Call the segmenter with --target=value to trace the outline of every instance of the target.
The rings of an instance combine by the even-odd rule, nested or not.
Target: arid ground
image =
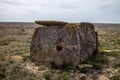
[[[99,51],[96,56],[95,56],[90,60],[86,62],[79,65],[77,69],[73,68],[67,69],[48,69],[47,67],[40,65],[42,66],[38,66],[31,62],[29,58],[30,48],[30,44],[33,33],[36,27],[40,27],[36,24],[32,23],[0,23],[0,80],[120,80],[120,24],[94,24],[95,26],[95,28],[98,33],[99,45],[98,50],[99,48]]]

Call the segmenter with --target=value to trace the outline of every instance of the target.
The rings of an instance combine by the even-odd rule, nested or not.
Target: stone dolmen
[[[78,64],[87,60],[92,56],[97,49],[98,44],[97,33],[95,30],[94,25],[90,23],[82,22],[78,24],[74,24],[65,22],[57,21],[36,21],[36,23],[40,25],[45,25],[42,27],[36,28],[36,29],[33,35],[31,43],[30,52],[30,58],[33,62],[48,66],[52,66],[50,65],[53,64],[57,66],[57,67],[61,67],[63,65],[70,65],[77,66]]]

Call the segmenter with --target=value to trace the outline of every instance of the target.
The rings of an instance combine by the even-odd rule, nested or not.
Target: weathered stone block
[[[98,43],[97,37],[97,33],[96,33],[93,25],[92,24],[83,22],[84,23],[76,24],[62,23],[62,25],[55,21],[57,23],[53,23],[52,21],[47,22],[45,21],[43,21],[44,25],[46,22],[48,26],[40,27],[36,29],[32,38],[30,50],[30,56],[31,60],[37,63],[42,64],[48,66],[50,66],[51,63],[53,63],[57,66],[59,67],[63,65],[64,64],[70,64],[76,66],[80,63],[85,61],[93,55],[93,53],[97,48],[97,41]],[[49,25],[49,23],[52,23],[52,25]],[[38,20],[37,24],[39,22]]]

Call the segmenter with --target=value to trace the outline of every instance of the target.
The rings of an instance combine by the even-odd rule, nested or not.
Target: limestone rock
[[[40,27],[36,29],[32,38],[30,50],[30,56],[31,60],[37,63],[42,64],[47,66],[51,66],[51,64],[53,64],[59,67],[60,67],[65,64],[68,65],[72,65],[76,66],[80,63],[89,59],[93,54],[93,53],[97,48],[97,41],[98,43],[97,37],[97,33],[95,32],[94,25],[91,25],[93,24],[83,22],[79,24],[71,24],[57,25],[53,23],[51,26],[52,21],[50,24],[46,22],[43,24],[47,25],[46,24],[48,25],[44,27]],[[57,21],[56,23],[58,23]]]
[[[63,26],[67,24],[66,22],[58,21],[36,21],[34,22],[40,25],[51,26]]]

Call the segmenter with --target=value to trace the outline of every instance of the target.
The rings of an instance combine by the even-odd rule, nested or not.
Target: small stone
[[[87,67],[88,68],[92,68],[93,66],[89,64],[82,64],[78,65],[78,67],[79,69]]]
[[[24,59],[20,56],[18,55],[13,55],[10,57],[10,61],[16,62],[20,62]]]

